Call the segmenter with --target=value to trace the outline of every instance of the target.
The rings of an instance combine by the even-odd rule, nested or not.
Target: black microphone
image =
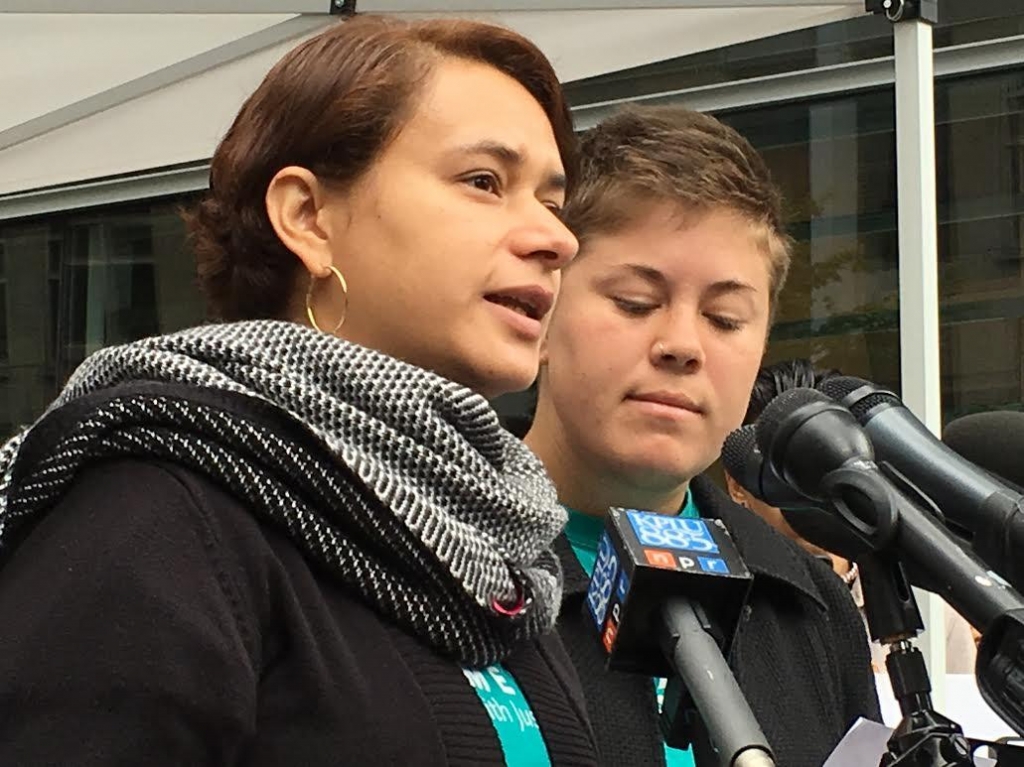
[[[607,518],[585,602],[607,657],[608,669],[669,678],[661,720],[666,743],[677,748],[689,747],[700,730],[692,715],[694,709],[723,767],[770,767],[775,764],[765,737],[725,660],[753,579],[722,522],[612,508]]]
[[[825,501],[813,501],[788,485],[764,459],[760,449],[756,444],[755,424],[750,424],[733,431],[725,440],[722,457],[724,467],[737,482],[755,497],[779,509],[789,526],[802,538],[825,550],[859,563],[864,561],[878,549],[882,540],[889,540],[895,518],[884,519],[886,527],[870,536],[858,528],[858,523],[845,519]],[[907,575],[913,584],[930,591],[940,591],[940,586],[926,573],[915,571]]]
[[[840,377],[823,382],[820,390],[848,408],[870,437],[876,456],[897,470],[939,506],[947,526],[970,541],[974,552],[1016,587],[1024,589],[1024,559],[1016,555],[1024,541],[1024,494],[1011,488],[960,455],[933,435],[892,392],[858,378]],[[1018,438],[1018,445],[1024,448],[1024,438]]]
[[[980,690],[991,708],[1020,733],[1024,728],[1024,598],[957,544],[951,533],[892,483],[874,463],[871,442],[850,411],[814,389],[795,389],[781,394],[765,409],[757,423],[758,444],[774,471],[806,496],[828,502],[849,525],[854,534],[875,545],[878,552],[891,552],[920,571],[931,573],[942,586],[938,593],[983,634],[975,670]]]
[[[791,528],[803,538],[830,552],[841,553],[854,561],[874,550],[871,545],[852,533],[847,525],[824,503],[812,500],[787,484],[765,460],[757,444],[755,424],[748,424],[735,430],[726,437],[721,456],[723,466],[732,478],[756,498],[781,510]]]
[[[949,422],[942,433],[942,442],[962,457],[970,461],[1004,483],[1016,492],[1024,493],[1024,411],[993,411],[964,416]]]
[[[759,446],[775,472],[804,495],[829,504],[855,537],[876,551],[896,550],[911,572],[925,572],[938,593],[979,630],[983,630],[1005,611],[1024,607],[1023,599],[983,563],[960,546],[953,535],[875,465],[872,443],[851,412],[822,393],[811,389],[793,389],[778,396],[763,412],[756,425]],[[840,551],[835,552],[855,559],[858,552]]]
[[[765,462],[757,441],[754,424],[748,424],[737,429],[728,435],[724,442],[721,457],[724,468],[741,486],[757,498],[773,506],[781,508],[797,508],[814,507],[814,502],[794,489],[776,475],[770,466]]]

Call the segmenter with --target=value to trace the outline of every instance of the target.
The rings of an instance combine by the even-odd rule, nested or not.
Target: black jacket
[[[784,767],[819,767],[855,719],[860,716],[880,721],[879,707],[862,620],[846,586],[825,563],[810,557],[748,510],[735,504],[709,480],[699,476],[690,486],[702,516],[723,519],[755,580],[728,660],[775,754],[777,764]],[[566,576],[566,590],[558,629],[582,680],[587,706],[605,767],[665,764],[653,685],[650,678],[606,671],[591,617],[585,613],[584,598],[588,580],[564,537],[557,546]]]
[[[491,720],[458,665],[437,655],[379,617],[308,564],[288,538],[258,522],[245,507],[206,478],[171,464],[121,459],[88,467],[59,505],[46,514],[6,559],[0,578],[0,765],[139,765],[283,767],[429,767],[505,765]],[[574,669],[554,633],[523,647],[504,663],[530,701],[555,766],[598,764]]]

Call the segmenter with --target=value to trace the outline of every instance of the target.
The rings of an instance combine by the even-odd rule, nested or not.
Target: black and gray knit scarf
[[[549,547],[566,520],[539,460],[502,427],[486,399],[444,378],[376,352],[289,322],[256,321],[206,326],[102,350],[83,362],[48,411],[50,415],[96,399],[45,451],[21,450],[48,416],[0,447],[0,545],[10,524],[39,514],[57,502],[86,462],[109,456],[140,456],[173,461],[207,474],[242,499],[262,520],[281,526],[306,555],[383,614],[440,652],[474,668],[500,661],[519,643],[552,628],[561,598],[561,573]],[[213,392],[270,405],[296,429],[278,428],[182,392]],[[132,382],[164,382],[167,386],[131,386]],[[521,602],[522,610],[512,617],[505,612]]]

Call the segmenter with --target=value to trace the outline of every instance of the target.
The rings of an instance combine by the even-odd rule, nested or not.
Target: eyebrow
[[[620,267],[658,288],[668,288],[669,279],[659,270],[643,264],[627,263]],[[755,287],[741,280],[725,279],[714,283],[707,288],[708,292],[717,295],[738,292],[757,292]]]
[[[483,140],[473,143],[459,146],[453,151],[462,154],[481,154],[489,156],[506,166],[520,169],[525,163],[525,158],[521,152],[503,143],[491,140]],[[565,191],[567,187],[567,180],[565,174],[561,172],[551,172],[542,183],[542,189],[546,191]]]

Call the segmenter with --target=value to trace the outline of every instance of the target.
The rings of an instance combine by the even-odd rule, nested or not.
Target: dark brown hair
[[[745,138],[713,117],[678,106],[630,107],[621,110],[582,135],[580,146],[582,166],[576,190],[565,205],[564,220],[580,241],[580,255],[584,257],[587,239],[600,234],[615,234],[635,223],[660,202],[676,206],[684,216],[721,207],[731,209],[763,228],[764,246],[770,265],[770,298],[773,314],[789,268],[791,241],[784,229],[781,196],[763,159]]]
[[[517,33],[497,26],[465,20],[434,20],[407,22],[385,17],[360,16],[341,22],[296,47],[272,68],[256,91],[247,100],[212,157],[210,187],[203,200],[185,216],[197,262],[198,278],[212,316],[219,319],[284,318],[294,294],[300,261],[277,238],[265,211],[265,191],[278,170],[291,165],[304,167],[322,179],[344,189],[360,179],[412,115],[422,91],[437,63],[447,57],[489,64],[520,82],[538,101],[549,118],[570,187],[576,175],[576,141],[569,111],[553,68],[540,49]]]

